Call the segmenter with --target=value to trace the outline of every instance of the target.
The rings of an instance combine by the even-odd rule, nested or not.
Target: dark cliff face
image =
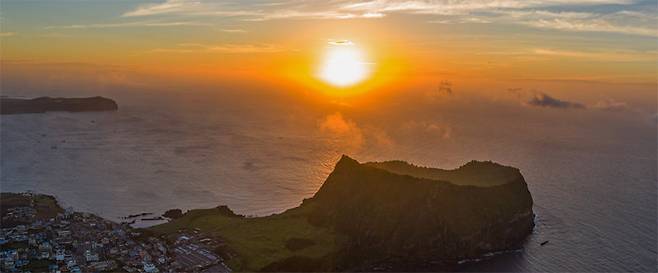
[[[391,171],[386,169],[391,164],[373,163],[362,164],[344,156],[313,198],[305,201],[303,206],[310,207],[309,221],[315,225],[332,227],[349,238],[336,258],[341,261],[336,269],[371,270],[382,267],[397,270],[414,270],[452,264],[461,259],[478,257],[488,252],[519,248],[533,227],[532,197],[519,170],[488,162],[471,162],[461,168],[449,171],[398,165]],[[442,177],[469,183],[459,185],[430,178]],[[426,173],[421,178],[408,175],[411,173]],[[478,178],[492,180],[478,182]]]
[[[116,111],[118,107],[117,103],[110,99],[102,97],[76,98],[61,98],[39,97],[41,98],[29,99],[0,98],[0,114],[41,113],[55,111],[79,112],[94,111]]]

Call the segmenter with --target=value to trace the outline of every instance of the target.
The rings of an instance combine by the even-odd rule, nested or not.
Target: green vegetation
[[[56,217],[58,213],[62,213],[65,211],[59,205],[54,197],[46,195],[37,195],[33,198],[34,200],[34,207],[37,211],[37,216],[36,214],[37,219],[42,219],[47,220]]]
[[[500,165],[492,162],[484,162],[472,161],[454,170],[447,170],[417,166],[403,161],[387,161],[383,162],[374,162],[364,163],[364,165],[370,166],[388,171],[397,174],[413,176],[413,177],[448,182],[457,185],[468,185],[486,187],[504,184],[515,179],[520,175],[518,170],[514,168]]]
[[[169,223],[153,227],[152,230],[156,232],[170,234],[182,229],[198,228],[203,232],[223,238],[239,258],[228,261],[229,266],[235,271],[257,271],[274,262],[293,256],[299,256],[314,259],[318,259],[332,254],[340,237],[329,229],[313,226],[306,219],[300,209],[291,210],[283,214],[256,218],[247,218],[230,216],[216,208],[214,209],[201,209],[188,211],[183,217]],[[286,247],[287,242],[292,239],[302,239],[314,242],[301,252],[297,252]]]
[[[517,248],[533,228],[532,199],[519,170],[489,162],[471,162],[455,170],[445,170],[417,167],[401,161],[362,164],[344,155],[318,192],[300,206],[280,214],[266,217],[246,218],[235,214],[224,206],[213,209],[193,210],[168,223],[151,228],[155,233],[174,234],[180,230],[198,229],[202,232],[222,238],[227,244],[218,250],[231,253],[228,263],[234,271],[368,271],[384,267],[391,270],[423,270],[422,264],[444,267],[425,268],[433,271],[446,269],[460,259],[477,257],[487,252]]]
[[[295,237],[291,238],[286,241],[286,248],[292,251],[298,251],[307,248],[316,244],[316,242],[312,240],[303,238],[299,238]]]
[[[36,210],[35,218],[41,220],[48,220],[57,216],[56,215],[65,211],[61,208],[53,196],[36,194],[33,195],[20,193],[0,193],[0,215],[4,217],[10,209],[18,207],[31,207]],[[11,226],[15,224],[20,224],[20,222],[10,221],[2,222],[2,226]]]

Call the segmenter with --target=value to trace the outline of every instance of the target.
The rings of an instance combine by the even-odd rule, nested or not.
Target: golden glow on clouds
[[[633,4],[631,0],[584,0],[424,1],[388,0],[366,1],[312,1],[302,5],[297,1],[282,0],[273,5],[246,1],[182,0],[136,1],[87,1],[79,8],[75,2],[61,1],[51,5],[48,1],[9,1],[3,5],[0,60],[29,60],[34,62],[59,64],[76,63],[129,67],[134,70],[156,72],[194,81],[264,81],[271,85],[296,86],[307,93],[354,99],[367,92],[370,98],[385,89],[411,90],[408,86],[422,85],[431,90],[441,80],[477,82],[489,80],[512,81],[512,87],[519,80],[601,81],[619,83],[655,84],[657,55],[655,44],[657,15],[655,5]],[[76,16],[68,11],[77,7],[77,14],[94,14],[94,16]],[[340,37],[348,40],[326,42],[331,37]]]
[[[344,41],[340,42],[333,42],[327,51],[318,76],[324,81],[332,85],[339,87],[346,87],[354,85],[364,80],[369,76],[370,72],[369,64],[364,59],[362,51],[349,41]]]

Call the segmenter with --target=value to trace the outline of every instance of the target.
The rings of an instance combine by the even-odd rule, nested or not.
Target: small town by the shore
[[[71,209],[63,210],[52,196],[29,193],[2,193],[0,200],[1,219],[0,244],[0,272],[144,272],[148,273],[165,272],[230,272],[222,257],[215,252],[222,247],[221,240],[206,236],[197,230],[181,230],[175,234],[163,235],[158,236],[147,230],[134,228],[127,223],[116,223],[90,213],[76,212]]]

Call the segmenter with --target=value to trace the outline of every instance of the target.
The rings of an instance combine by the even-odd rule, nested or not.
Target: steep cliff
[[[339,259],[343,268],[369,270],[377,268],[389,268],[399,270],[409,270],[436,265],[450,265],[461,259],[477,257],[488,252],[516,248],[520,246],[533,227],[532,197],[519,170],[489,162],[471,162],[455,170],[442,170],[418,167],[400,162],[369,163],[360,164],[344,155],[316,195],[301,206],[310,206],[309,221],[315,225],[331,227],[349,238],[342,248]]]
[[[419,167],[399,161],[362,164],[344,155],[317,193],[297,207],[280,214],[266,217],[247,218],[231,217],[217,209],[193,210],[176,220],[153,228],[155,232],[172,233],[181,229],[196,228],[224,239],[234,258],[228,262],[235,271],[363,271],[389,270],[394,271],[451,270],[459,260],[479,257],[488,252],[519,248],[533,227],[532,198],[523,177],[517,169],[490,162],[470,162],[454,171]]]

